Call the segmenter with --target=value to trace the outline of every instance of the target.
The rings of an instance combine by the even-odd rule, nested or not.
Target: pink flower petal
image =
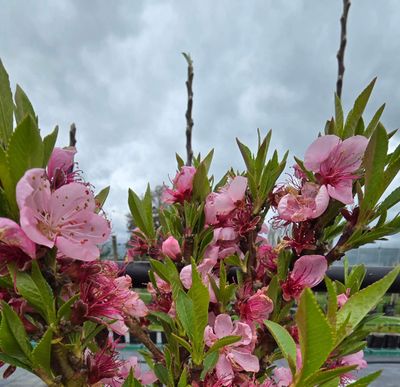
[[[306,151],[304,161],[304,166],[309,170],[314,172],[318,172],[321,164],[323,162],[327,159],[332,151],[340,142],[340,138],[335,135],[326,135],[320,137],[313,142]]]
[[[368,144],[368,140],[365,136],[357,135],[346,139],[340,144],[337,151],[341,154],[338,165],[335,167],[343,173],[352,173],[358,169],[361,165],[364,154]]]
[[[329,204],[329,200],[330,200],[329,196],[328,191],[325,185],[322,185],[319,190],[318,193],[315,198],[315,208],[313,211],[312,218],[316,218],[323,214],[326,210]]]
[[[234,377],[234,372],[230,361],[226,358],[225,354],[221,353],[223,354],[220,354],[216,365],[216,374],[218,379],[220,383],[225,386],[229,386],[232,381]]]
[[[72,147],[66,148],[59,148],[54,148],[48,163],[47,169],[48,175],[50,179],[54,177],[57,169],[58,169],[66,173],[74,164],[74,156],[76,153],[76,149]]]
[[[230,316],[226,314],[221,314],[217,316],[215,321],[214,328],[215,333],[218,338],[222,338],[226,336],[232,335],[233,328],[233,324]]]
[[[19,248],[29,256],[32,258],[35,258],[36,250],[36,245],[30,240],[22,229],[18,224],[11,220],[7,218],[0,218],[0,240],[1,242],[10,246],[14,246]]]
[[[52,248],[54,245],[54,240],[47,237],[39,230],[38,225],[38,221],[36,218],[36,211],[28,207],[23,207],[20,211],[20,220],[21,226],[26,235],[34,242],[38,244]]]
[[[335,186],[328,184],[327,189],[330,196],[331,197],[345,204],[352,204],[353,202],[352,184],[352,180],[348,179],[346,180],[342,180],[338,182]]]
[[[97,246],[87,243],[83,244],[77,243],[71,240],[64,237],[57,237],[56,241],[56,245],[60,252],[67,257],[84,261],[92,261],[98,259],[100,255],[100,252]]]
[[[242,176],[236,176],[231,182],[227,191],[227,192],[234,203],[238,201],[244,200],[244,196],[247,188],[247,178]]]
[[[253,355],[243,348],[231,348],[227,356],[233,363],[238,365],[244,370],[248,372],[258,372],[260,367],[259,366],[259,359],[254,355]]]
[[[291,276],[292,280],[305,287],[311,287],[315,286],[322,281],[327,269],[327,262],[324,256],[318,255],[304,255],[295,262],[293,270],[290,276]]]

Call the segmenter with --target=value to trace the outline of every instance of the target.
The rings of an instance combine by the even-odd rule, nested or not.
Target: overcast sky
[[[233,138],[238,137],[255,148],[257,126],[264,130],[273,129],[272,146],[282,152],[287,149],[300,157],[333,113],[333,95],[337,72],[336,53],[339,42],[339,22],[342,0],[266,1],[113,1],[0,1],[0,55],[9,73],[13,85],[19,83],[29,96],[39,117],[43,134],[50,132],[57,123],[60,127],[58,146],[67,146],[69,125],[74,121],[77,127],[78,149],[77,160],[87,179],[99,190],[108,184],[112,187],[106,208],[120,242],[126,240],[127,187],[141,194],[148,180],[153,187],[175,175],[175,152],[185,155],[185,147],[186,64],[180,52],[190,52],[195,63],[193,149],[203,154],[213,147],[216,151],[212,172],[219,178],[232,163],[235,168],[244,168]],[[347,109],[358,93],[377,75],[378,80],[367,114],[367,119],[384,102],[388,102],[382,121],[390,131],[400,126],[400,5],[398,1],[354,0],[350,10],[343,99]],[[393,144],[400,142],[397,135]]]

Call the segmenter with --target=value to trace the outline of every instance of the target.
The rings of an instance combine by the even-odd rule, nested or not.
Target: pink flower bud
[[[269,316],[272,311],[274,306],[272,301],[265,293],[265,289],[259,289],[256,293],[240,304],[240,314],[242,319],[248,323],[254,322],[258,322],[262,324],[264,320],[268,319]]]
[[[163,254],[174,260],[178,259],[181,255],[181,251],[179,243],[174,237],[170,236],[162,243],[162,250]]]

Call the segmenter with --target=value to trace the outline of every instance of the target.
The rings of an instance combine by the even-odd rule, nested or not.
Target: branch
[[[188,77],[186,83],[187,92],[188,98],[186,114],[185,113],[186,121],[186,142],[187,160],[186,165],[191,167],[192,163],[193,154],[192,145],[192,131],[194,122],[192,117],[193,99],[193,91],[192,87],[194,74],[193,67],[193,61],[188,53],[182,53],[186,60],[188,65]]]
[[[70,127],[69,136],[69,146],[74,147],[75,147],[77,141],[76,140],[76,127],[74,123],[72,123]]]
[[[138,321],[134,318],[130,318],[125,321],[128,326],[131,333],[134,336],[143,344],[147,347],[147,348],[153,355],[155,359],[160,362],[164,362],[164,355],[154,343],[147,334],[141,327]]]
[[[343,83],[343,79],[345,70],[344,61],[345,50],[347,41],[347,21],[349,9],[351,5],[351,0],[343,0],[343,11],[342,15],[340,19],[341,28],[340,43],[339,49],[337,53],[338,69],[338,75],[336,85],[336,93],[339,98],[341,98]]]

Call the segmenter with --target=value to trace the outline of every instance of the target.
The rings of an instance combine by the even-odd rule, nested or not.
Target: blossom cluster
[[[328,268],[328,261],[318,243],[316,220],[324,214],[333,201],[339,201],[343,206],[353,204],[353,182],[362,177],[361,163],[368,141],[364,136],[353,136],[342,141],[337,135],[326,135],[319,138],[307,148],[303,164],[294,165],[295,174],[285,183],[277,184],[267,199],[269,204],[276,212],[270,223],[272,228],[280,227],[287,231],[276,245],[271,245],[266,237],[268,228],[262,216],[254,212],[254,203],[246,176],[231,174],[224,185],[207,195],[204,202],[204,231],[211,231],[212,236],[196,268],[203,284],[208,289],[210,305],[208,323],[204,333],[205,346],[211,348],[218,340],[231,336],[240,336],[240,340],[220,348],[214,371],[207,375],[203,385],[218,386],[246,385],[251,386],[290,386],[293,376],[289,368],[277,367],[261,383],[255,378],[263,366],[259,356],[268,334],[263,322],[268,319],[274,311],[275,305],[269,295],[270,279],[276,275],[285,251],[292,252],[293,256],[285,277],[280,279],[281,294],[280,307],[298,301],[303,290],[318,285],[323,279]],[[168,233],[150,241],[140,229],[136,229],[132,238],[132,247],[129,254],[131,259],[152,252],[151,257],[161,261],[170,258],[180,269],[179,277],[184,288],[191,289],[193,282],[193,266],[185,252],[191,230],[187,228],[180,237]],[[162,198],[166,206],[175,205],[179,208],[192,200],[196,168],[182,166],[173,180],[172,188],[165,187]],[[255,256],[252,266],[248,268],[235,292],[235,301],[224,305],[217,293],[221,280],[221,265],[231,266],[232,259],[245,270],[251,253]],[[153,298],[150,309],[164,312],[176,319],[176,308],[172,285],[154,272],[155,283],[149,283],[148,288]],[[361,353],[328,360],[325,367],[333,368],[345,365],[355,365],[359,368],[366,367]],[[302,365],[296,323],[289,318],[288,325],[298,348],[298,368]],[[342,307],[348,298],[345,293],[338,296],[338,307]],[[355,377],[351,373],[342,376],[342,383]]]

